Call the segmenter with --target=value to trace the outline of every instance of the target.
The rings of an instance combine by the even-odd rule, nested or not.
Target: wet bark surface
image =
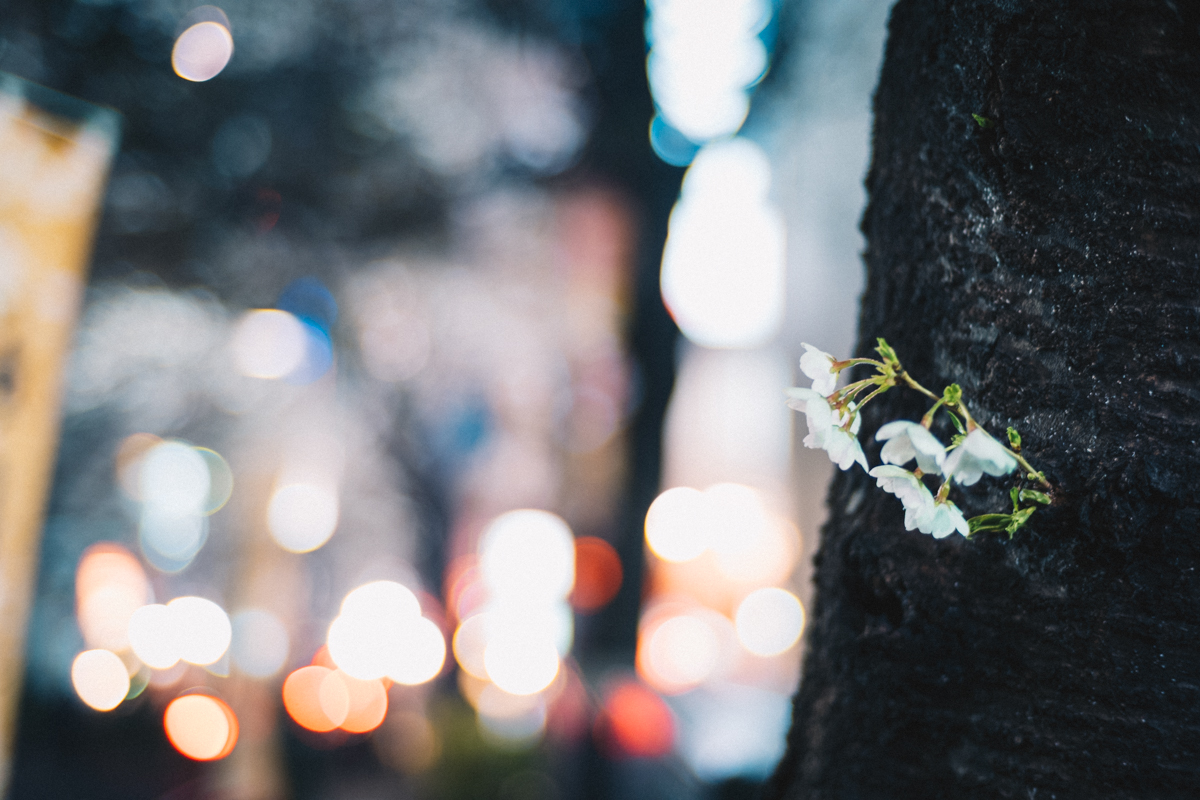
[[[996,436],[1012,424],[1024,435],[1025,453],[1055,484],[1055,502],[1010,541],[1004,532],[939,540],[903,529],[901,505],[857,467],[835,479],[819,555],[809,648],[787,753],[766,793],[772,798],[1192,798],[1200,796],[1200,257],[1200,2],[901,0],[893,11],[888,48],[875,102],[876,128],[866,218],[868,283],[860,323],[859,355],[868,355],[877,335],[886,337],[915,378],[936,391],[957,381],[975,418]],[[915,392],[895,390],[867,407],[861,437],[872,465],[879,463],[873,431],[890,418],[918,419],[928,405]],[[1008,511],[1008,481],[987,478],[954,496],[967,515]]]

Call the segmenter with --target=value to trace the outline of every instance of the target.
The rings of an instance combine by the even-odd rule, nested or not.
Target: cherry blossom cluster
[[[1034,469],[1021,454],[1021,437],[1013,427],[1007,429],[1007,444],[1000,442],[977,424],[968,411],[957,383],[946,387],[940,396],[917,383],[903,368],[892,348],[881,338],[876,349],[879,359],[859,358],[840,360],[806,343],[799,369],[813,382],[811,388],[788,388],[788,406],[805,414],[809,432],[802,442],[809,448],[825,450],[842,471],[857,463],[886,491],[898,497],[905,508],[905,527],[942,538],[956,531],[966,537],[982,531],[1003,530],[1011,536],[1026,523],[1038,506],[1051,503],[1049,495],[1032,487],[1051,488],[1043,473]],[[857,435],[861,424],[861,409],[878,395],[902,384],[936,401],[920,421],[898,420],[881,425],[874,438],[883,444],[880,454],[883,464],[870,469]],[[948,496],[953,484],[970,487],[986,474],[1000,478],[1018,471],[1018,483],[1011,488],[1012,513],[979,515],[968,520]],[[868,365],[876,371],[871,377],[837,388],[840,372],[856,365]],[[946,446],[930,430],[938,412],[947,416],[957,432]],[[931,491],[925,480],[928,476],[940,480],[937,491]],[[905,468],[915,460],[914,469]]]

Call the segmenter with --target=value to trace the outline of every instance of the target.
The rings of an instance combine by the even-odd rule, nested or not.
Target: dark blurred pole
[[[683,170],[663,163],[650,148],[649,125],[654,113],[645,67],[646,45],[644,34],[646,11],[643,0],[614,0],[606,14],[581,27],[581,47],[593,75],[594,129],[577,173],[613,186],[629,204],[635,223],[636,244],[631,314],[625,338],[633,369],[634,407],[627,431],[627,471],[614,543],[622,560],[625,578],[617,597],[583,627],[576,652],[584,671],[598,689],[608,673],[633,671],[645,569],[643,526],[646,511],[658,492],[661,472],[663,423],[675,376],[675,351],[679,333],[663,305],[659,288],[659,273],[669,214],[679,193]],[[585,800],[630,798],[631,782],[589,736],[580,754],[575,795]],[[637,796],[650,796],[655,787],[649,783],[637,789]]]
[[[581,45],[593,73],[595,123],[579,172],[614,186],[630,204],[636,223],[636,257],[632,311],[627,330],[627,345],[634,369],[633,393],[635,405],[628,430],[628,468],[615,541],[626,575],[617,598],[597,615],[579,657],[596,664],[633,669],[644,569],[643,523],[646,511],[658,491],[662,459],[662,426],[675,375],[675,353],[678,331],[662,303],[659,287],[659,271],[670,211],[678,195],[683,169],[664,164],[651,149],[648,132],[654,111],[645,70],[645,4],[639,0],[618,0],[606,16],[597,18],[595,31],[585,33]]]

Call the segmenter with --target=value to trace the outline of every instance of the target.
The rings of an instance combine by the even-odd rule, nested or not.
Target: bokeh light
[[[482,535],[479,546],[479,563],[484,583],[494,596],[518,596],[528,600],[540,599],[548,601],[563,600],[570,592],[574,582],[575,557],[573,536],[567,524],[558,516],[543,510],[523,509],[508,512],[499,516],[490,523]]]
[[[235,614],[231,620],[232,628],[231,655],[235,666],[243,673],[252,677],[263,678],[270,677],[281,670],[288,656],[290,644],[287,629],[274,614],[262,609],[246,609]]]
[[[135,655],[146,665],[157,670],[166,670],[175,665],[181,658],[182,645],[179,628],[173,609],[161,604],[150,604],[139,609],[130,617],[128,633],[129,642]]]
[[[740,484],[724,483],[714,485],[702,492],[689,487],[677,487],[662,493],[649,507],[645,526],[647,543],[653,553],[664,562],[682,563],[692,561],[711,550],[722,578],[731,582],[752,586],[776,583],[785,579],[794,567],[800,551],[799,532],[792,523],[770,512],[761,494],[753,488]]]
[[[445,639],[440,628],[431,620],[420,617],[403,626],[399,632],[398,639],[400,646],[388,665],[386,676],[399,684],[416,685],[425,683],[436,677],[440,673],[445,662],[446,652]]]
[[[777,655],[793,647],[802,635],[805,623],[805,614],[802,604],[795,595],[781,588],[765,587],[750,593],[738,606],[735,618],[735,627],[739,641],[749,652],[766,657]]]
[[[129,498],[141,501],[140,475],[143,456],[155,446],[163,442],[162,438],[156,435],[144,432],[139,432],[130,435],[123,439],[116,452],[114,465],[119,485]]]
[[[197,665],[208,665],[217,662],[229,648],[232,638],[232,627],[228,616],[218,604],[204,598],[192,596],[174,598],[167,604],[179,632],[178,641],[180,660]]]
[[[559,652],[550,636],[528,631],[524,635],[490,636],[484,652],[484,662],[488,676],[493,683],[504,691],[514,695],[529,695],[542,691],[553,682],[558,673],[560,665]]]
[[[675,487],[660,494],[649,507],[645,522],[645,532],[647,544],[657,557],[670,562],[684,562],[697,558],[706,550],[708,543],[705,536],[704,499],[701,491],[688,487]]]
[[[340,614],[330,625],[327,637],[328,653],[333,662],[348,675],[363,681],[377,680],[384,677],[406,685],[417,685],[431,680],[439,674],[445,661],[446,651],[445,638],[436,623],[421,616],[420,604],[413,592],[402,585],[391,581],[375,581],[356,588],[344,597]]]
[[[315,382],[329,371],[334,361],[333,343],[328,331],[308,320],[301,320],[305,340],[303,357],[298,366],[282,378],[287,382],[296,385],[305,385]]]
[[[384,677],[387,673],[388,662],[395,645],[386,635],[387,629],[368,617],[341,615],[333,620],[329,627],[326,640],[329,654],[338,667],[350,675],[361,680],[374,680]]]
[[[606,541],[596,537],[581,537],[575,540],[575,585],[570,597],[571,605],[579,611],[590,612],[600,609],[615,597],[622,583],[623,573],[620,558],[613,546]]]
[[[274,309],[257,309],[246,312],[235,326],[230,343],[234,364],[241,374],[251,377],[266,379],[277,379],[286,377],[299,368],[306,357],[309,344],[305,325],[293,315],[285,311]]]
[[[129,620],[138,609],[152,601],[152,590],[140,562],[127,548],[113,542],[102,542],[90,546],[84,551],[77,566],[75,583],[77,620],[85,642],[89,647],[106,649],[118,652],[129,648]]]
[[[603,704],[602,728],[610,745],[620,753],[631,757],[656,758],[664,756],[671,752],[675,736],[675,724],[672,713],[664,700],[649,688],[634,680],[625,680],[614,686],[606,693]]]
[[[764,524],[743,527],[744,539],[734,542],[727,542],[724,547],[714,548],[719,570],[723,576],[730,581],[745,585],[769,585],[785,581],[795,567],[800,551],[800,534],[795,525],[789,520],[771,515],[767,517]]]
[[[217,760],[225,757],[233,750],[237,742],[239,730],[237,717],[226,703],[219,699],[205,694],[186,694],[171,701],[164,712],[163,723],[169,741],[180,753],[194,760],[203,761]]]
[[[485,613],[477,613],[463,620],[458,626],[452,640],[452,647],[457,662],[461,668],[474,677],[487,680],[487,671],[483,656],[487,643],[487,625]]]
[[[720,645],[716,634],[706,620],[690,615],[679,615],[665,620],[655,627],[646,642],[648,673],[656,678],[656,684],[677,689],[697,685],[711,675],[717,665],[720,654]]]
[[[716,557],[719,569],[726,578],[744,583],[769,582],[785,577],[795,562],[796,549],[787,538],[785,523],[770,513],[760,493],[752,488],[741,484],[725,483],[709,487],[703,494],[705,507],[703,537]]]
[[[117,707],[126,697],[130,688],[130,681],[127,668],[118,655],[108,650],[102,649],[93,649],[78,654],[71,665],[71,682],[80,699],[91,708],[101,711],[109,711]]]
[[[189,27],[178,36],[172,49],[172,66],[177,75],[189,81],[202,82],[212,79],[225,68],[233,54],[233,38],[228,28],[217,21],[202,21]]]
[[[493,684],[484,685],[477,697],[475,704],[479,728],[486,738],[506,747],[524,747],[536,743],[544,732],[547,719],[546,699],[538,694],[518,695],[512,694]]]
[[[636,658],[638,673],[645,682],[663,694],[677,694],[686,692],[723,674],[731,663],[735,638],[732,624],[721,614],[703,607],[688,607],[673,603],[665,603],[647,610],[640,628]]]
[[[381,724],[387,714],[388,706],[387,692],[380,680],[361,681],[337,670],[327,680],[335,679],[340,680],[346,690],[348,702],[345,717],[338,727],[350,733],[365,733],[375,729]]]
[[[208,523],[204,516],[223,505],[232,490],[232,475],[223,459],[213,451],[194,447],[180,441],[165,440],[146,449],[136,463],[137,476],[138,494],[143,504],[139,528],[139,540],[144,554],[155,567],[166,572],[179,572],[190,563],[207,539]],[[219,481],[214,483],[210,463],[216,468]]]
[[[138,540],[143,554],[148,562],[161,572],[176,573],[188,567],[207,541],[209,526],[208,520],[199,514],[174,515],[161,513],[150,507],[143,509],[138,528]]]
[[[203,514],[211,489],[211,479],[206,459],[192,447],[182,442],[168,440],[152,447],[142,456],[139,474],[139,493],[143,504],[157,514],[168,517]]]
[[[268,529],[273,539],[286,550],[297,553],[311,552],[323,546],[333,534],[337,526],[339,514],[339,502],[336,490],[329,486],[307,483],[297,483],[278,487],[272,496],[268,508]]]
[[[232,495],[234,482],[232,471],[224,457],[210,448],[197,447],[193,450],[204,459],[209,474],[209,491],[201,509],[204,514],[212,514],[224,507]]]
[[[405,586],[394,581],[380,580],[361,585],[348,593],[343,600],[340,609],[342,615],[374,620],[379,624],[383,624],[390,620],[400,620],[419,617],[421,613],[420,603],[415,594]]]
[[[647,70],[656,105],[672,126],[692,141],[699,142],[733,133],[742,125],[749,108],[748,88],[760,78],[767,66],[767,51],[758,34],[770,18],[771,5],[763,0],[648,0],[647,39],[652,48],[647,61]]]
[[[344,685],[335,675],[335,671],[323,666],[311,665],[294,670],[284,681],[282,692],[284,706],[290,717],[302,727],[317,732],[327,732],[333,730],[343,723],[349,711],[349,695]]]
[[[484,615],[488,642],[503,639],[520,639],[543,638],[552,643],[559,655],[564,656],[568,653],[573,642],[574,628],[574,618],[569,606],[564,603],[523,602],[515,598],[488,604]]]
[[[671,214],[668,238],[664,249],[660,282],[663,299],[675,321],[688,339],[701,346],[717,348],[747,348],[765,345],[780,329],[784,313],[785,228],[781,212],[769,201],[770,166],[761,148],[745,139],[737,139],[708,145],[700,151],[686,175],[680,198]]]
[[[334,670],[322,678],[317,691],[317,698],[321,710],[329,720],[340,727],[345,721],[350,712],[351,704],[350,689],[343,677],[344,673],[338,670]]]

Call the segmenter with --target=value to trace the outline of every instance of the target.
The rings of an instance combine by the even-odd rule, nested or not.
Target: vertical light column
[[[62,373],[76,316],[105,176],[117,138],[118,123],[115,113],[70,99],[10,77],[0,76],[0,620],[0,756],[0,796],[7,790],[23,667],[25,634],[34,586],[41,527],[58,435]]]

